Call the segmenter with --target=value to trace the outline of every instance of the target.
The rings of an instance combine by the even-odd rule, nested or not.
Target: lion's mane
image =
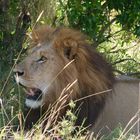
[[[81,33],[81,32],[67,28],[62,27],[60,28],[52,28],[47,26],[43,26],[43,27],[37,29],[33,31],[32,36],[32,46],[35,46],[40,43],[48,43],[52,42],[52,44],[54,48],[62,60],[63,60],[64,64],[68,64],[65,58],[66,56],[69,61],[73,60],[73,64],[69,66],[60,73],[53,84],[54,90],[50,98],[54,99],[54,102],[58,97],[55,96],[59,96],[63,89],[68,83],[72,83],[75,79],[77,79],[77,83],[75,87],[73,88],[73,92],[69,99],[71,99],[75,100],[81,98],[103,91],[105,91],[112,88],[114,81],[114,77],[112,72],[112,68],[100,54],[95,50],[94,46],[91,46],[86,36]],[[87,122],[86,120],[87,125],[94,122],[103,108],[106,101],[106,98],[111,94],[106,92],[101,94],[84,99],[79,102],[76,103],[77,106],[81,105],[81,107],[78,118],[77,124],[80,124],[82,122],[83,118],[86,118]]]

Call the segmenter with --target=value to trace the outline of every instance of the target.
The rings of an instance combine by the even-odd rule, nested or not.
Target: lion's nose
[[[14,70],[13,70],[16,75],[19,76],[23,76],[24,74],[24,70],[18,68],[18,66],[15,66]]]

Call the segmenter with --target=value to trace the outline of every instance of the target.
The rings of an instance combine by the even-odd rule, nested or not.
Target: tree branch
[[[118,73],[122,75],[126,74],[125,73],[119,70],[115,69],[113,71]]]
[[[114,72],[116,72],[122,75],[131,76],[135,76],[140,75],[140,72],[129,73],[125,73],[119,70],[115,69]]]
[[[139,63],[135,60],[130,58],[131,59],[123,59],[115,62],[111,65],[115,65],[122,62],[127,61],[133,61],[137,63]]]
[[[115,22],[117,18],[116,17],[112,19],[109,23],[102,27],[102,28],[99,33],[98,37],[99,37],[105,32],[108,27],[111,27],[109,26]]]
[[[99,38],[101,38],[101,37],[106,30],[107,29],[109,28],[111,24],[112,24],[116,21],[116,17],[112,19],[109,23],[102,27],[102,29],[100,31],[98,37],[97,35],[98,40],[96,41],[93,39],[94,42],[93,45],[95,48],[101,43],[105,41],[107,39],[113,36],[111,35],[107,36],[106,39],[100,40],[99,42]],[[116,33],[118,33],[117,31]],[[119,30],[119,32],[120,32],[120,31]],[[114,35],[114,34],[113,33],[113,35]]]

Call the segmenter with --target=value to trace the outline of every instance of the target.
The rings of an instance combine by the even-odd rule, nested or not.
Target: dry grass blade
[[[33,30],[41,18],[44,12],[44,10],[42,10],[37,19],[32,29]]]

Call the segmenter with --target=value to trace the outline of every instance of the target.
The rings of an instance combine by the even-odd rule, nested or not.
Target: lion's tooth
[[[30,94],[30,95],[34,95],[34,93],[32,89],[29,90]]]

